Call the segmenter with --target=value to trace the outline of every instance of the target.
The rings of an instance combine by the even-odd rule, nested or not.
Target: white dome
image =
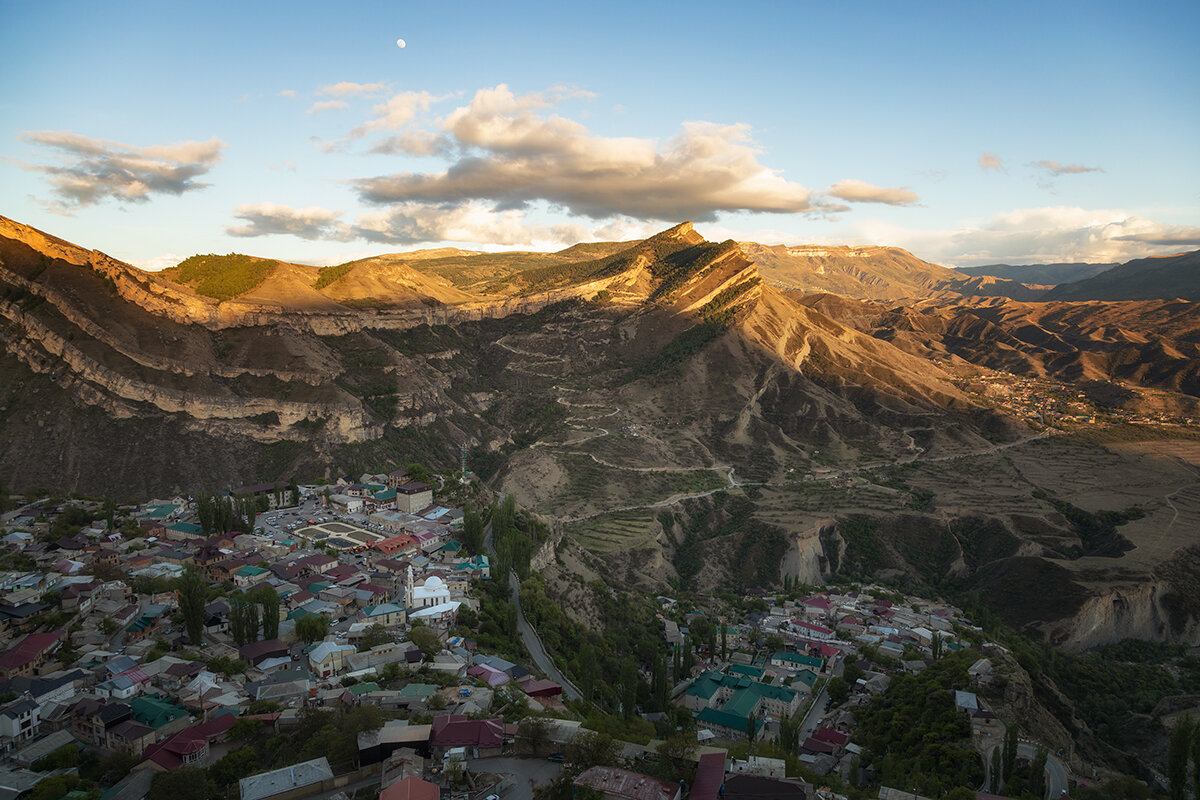
[[[436,591],[442,589],[445,585],[441,578],[434,576],[430,576],[425,582],[423,588],[427,591]]]

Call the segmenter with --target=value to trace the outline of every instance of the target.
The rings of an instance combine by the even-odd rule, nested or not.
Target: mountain
[[[1153,257],[1134,260],[1087,279],[1059,285],[1044,296],[1048,300],[1137,300],[1181,298],[1193,302],[1200,301],[1200,250],[1173,255]]]
[[[1044,292],[1045,287],[1028,286],[1014,281],[985,276],[964,275],[959,271],[924,261],[904,249],[892,247],[803,245],[799,246],[766,246],[754,243],[741,243],[742,250],[758,264],[764,279],[778,287],[812,293],[828,293],[864,300],[894,300],[923,297],[944,292],[965,296],[1002,296],[1025,300],[1038,299]]]
[[[958,271],[973,277],[984,276],[1006,279],[1033,285],[1051,286],[1090,278],[1117,266],[1117,262],[1109,263],[1079,263],[1030,264],[1024,265],[994,264],[971,267],[959,267]]]
[[[491,281],[492,291],[460,289],[440,274],[450,257],[462,268],[478,257],[494,263],[492,254],[455,254],[427,259],[368,259],[340,268],[319,268],[246,256],[199,256],[160,274],[148,273],[6,219],[0,221],[0,277],[7,386],[39,385],[46,396],[34,403],[30,391],[10,394],[0,427],[6,483],[18,486],[53,485],[79,491],[153,493],[195,485],[199,477],[222,484],[280,477],[294,470],[323,472],[358,451],[409,457],[388,448],[427,424],[449,431],[434,457],[453,453],[464,443],[490,451],[512,445],[515,422],[531,411],[521,404],[545,388],[529,385],[520,362],[554,359],[576,352],[551,378],[626,385],[649,380],[735,329],[757,362],[766,357],[843,388],[832,393],[805,379],[854,437],[889,438],[880,423],[865,418],[878,407],[894,408],[899,418],[916,409],[967,412],[970,407],[950,381],[889,346],[806,311],[762,284],[756,268],[733,242],[709,243],[685,223],[640,243],[576,247]],[[507,343],[533,316],[549,322],[538,344],[512,351]],[[89,465],[109,449],[106,440],[128,448],[127,467],[96,471]],[[40,456],[52,410],[63,461]],[[577,343],[564,342],[554,326],[593,331],[595,338]],[[133,441],[120,432],[134,421],[159,432]],[[187,441],[187,458],[175,461],[160,454],[176,452]],[[604,301],[582,311],[568,304],[599,298]],[[517,253],[509,263],[528,266],[528,255]],[[496,373],[515,358],[512,374]],[[551,348],[554,356],[528,355]]]
[[[1170,421],[1196,404],[1198,325],[1193,303],[1040,303],[980,294],[981,283],[891,248],[826,248],[827,254],[705,240],[686,222],[639,242],[587,244],[552,253],[394,253],[325,269],[253,256],[197,256],[157,275],[0,217],[0,482],[19,489],[42,487],[129,499],[292,477],[332,479],[416,461],[451,470],[463,449],[484,493],[509,492],[553,523],[538,561],[550,586],[595,580],[652,591],[769,588],[786,578],[811,583],[892,579],[977,592],[1011,623],[1077,648],[1129,637],[1200,640],[1200,592],[1190,583],[1200,548],[1200,441]],[[789,274],[795,282],[836,281],[844,294],[815,294],[777,287]],[[1104,412],[1117,421],[1094,426],[1086,419]]]

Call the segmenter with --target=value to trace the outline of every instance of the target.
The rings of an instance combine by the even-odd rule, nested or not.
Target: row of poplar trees
[[[247,592],[235,594],[229,597],[231,629],[232,636],[239,646],[262,639],[273,639],[278,637],[280,603],[278,595],[271,586],[263,584]],[[179,606],[189,641],[194,645],[199,645],[202,639],[204,612],[208,594],[208,584],[194,567],[189,567],[177,584]]]

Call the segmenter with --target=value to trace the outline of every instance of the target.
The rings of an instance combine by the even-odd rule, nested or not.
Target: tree
[[[156,774],[148,794],[148,800],[209,800],[220,795],[218,788],[205,768],[183,766],[171,771]]]
[[[992,794],[999,794],[1003,781],[1002,752],[1000,746],[993,747],[990,761],[989,792]]]
[[[1046,748],[1039,746],[1036,751],[1036,753],[1030,769],[1030,775],[1029,792],[1037,798],[1043,798],[1047,790],[1045,778],[1045,774],[1048,755]]]
[[[422,625],[414,627],[410,632],[409,637],[412,643],[422,650],[425,661],[432,661],[434,656],[441,651],[441,642],[436,633],[432,629]]]
[[[620,758],[621,744],[608,735],[585,729],[578,732],[568,741],[564,749],[565,760],[572,774],[576,775],[593,766],[616,766]]]
[[[358,645],[358,652],[364,652],[374,647],[391,642],[391,636],[386,627],[379,623],[375,623],[368,627]]]
[[[769,653],[773,653],[784,648],[784,641],[779,635],[769,635],[765,641],[765,646],[768,652]]]
[[[728,658],[727,637],[727,627],[723,621],[720,623],[721,629],[721,656],[722,660],[726,660]]]
[[[834,676],[828,681],[827,688],[828,693],[833,705],[840,705],[848,699],[849,695],[849,689],[846,680],[843,676]]]
[[[190,644],[198,646],[202,642],[204,609],[207,592],[207,584],[200,576],[194,566],[188,566],[180,580],[178,591],[178,603]]]
[[[621,672],[621,702],[623,715],[626,720],[631,720],[636,710],[639,685],[641,683],[636,666],[632,658],[626,658],[623,662]]]
[[[942,634],[939,632],[933,632],[931,640],[931,650],[933,660],[937,660],[942,657],[944,646],[944,642]]]
[[[544,717],[528,716],[521,720],[518,726],[518,737],[525,741],[531,753],[536,756],[542,748],[549,742],[550,728],[548,720]]]
[[[259,756],[253,747],[245,746],[228,753],[208,768],[209,774],[218,787],[226,787],[245,777],[261,770]]]
[[[1170,735],[1167,758],[1167,767],[1168,789],[1170,800],[1186,800],[1188,792],[1188,775],[1187,764],[1191,749],[1191,743],[1195,726],[1194,722],[1188,714],[1178,719]]]
[[[263,639],[274,639],[278,637],[279,621],[279,611],[280,603],[278,593],[268,584],[262,584],[251,593],[251,598],[261,606]]]
[[[295,629],[297,637],[306,643],[323,640],[328,633],[329,625],[329,618],[322,614],[308,614],[296,620]]]
[[[484,523],[481,515],[474,507],[467,507],[464,512],[463,538],[466,548],[473,554],[478,554],[483,551],[484,537]]]
[[[1015,772],[1017,758],[1018,744],[1018,728],[1016,724],[1011,723],[1006,726],[1003,745],[1003,755],[1002,759],[1004,780],[1009,780]]]

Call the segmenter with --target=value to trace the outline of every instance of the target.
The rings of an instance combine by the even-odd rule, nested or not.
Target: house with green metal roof
[[[456,540],[451,539],[441,548],[442,552],[451,555],[457,554],[462,548],[462,543]]]
[[[682,696],[682,704],[696,712],[698,720],[706,720],[722,730],[713,730],[717,735],[735,739],[746,735],[751,719],[758,720],[768,717],[783,719],[792,717],[799,710],[801,694],[795,689],[763,683],[742,674],[727,674],[710,670],[698,677]]]
[[[180,522],[167,526],[166,530],[171,531],[192,537],[203,537],[204,533],[203,528],[199,525],[194,523]]]
[[[823,666],[823,660],[819,657],[803,655],[792,651],[785,651],[781,650],[773,653],[770,658],[770,665],[790,669],[809,668],[819,672]]]
[[[730,674],[736,674],[746,676],[758,680],[762,679],[766,672],[763,667],[734,663],[729,665],[728,670]]]
[[[137,695],[127,701],[131,709],[133,720],[156,730],[168,725],[176,720],[188,717],[188,712],[182,707],[157,695]]]
[[[367,682],[354,685],[348,688],[350,692],[357,697],[368,694],[381,691],[381,687],[376,682]]]
[[[426,700],[437,692],[438,687],[434,685],[419,683],[410,683],[400,689],[399,696],[403,698],[422,700]]]
[[[816,673],[809,669],[805,668],[798,671],[794,674],[790,685],[797,688],[802,687],[808,691],[811,692],[819,677]]]
[[[271,573],[268,569],[252,565],[246,565],[233,572],[233,579],[236,586],[243,587],[251,586],[269,578]]]
[[[734,740],[748,738],[748,732],[752,724],[756,739],[760,733],[763,725],[761,720],[740,716],[717,709],[707,708],[700,712],[696,717],[697,726],[708,729],[721,739]]]

